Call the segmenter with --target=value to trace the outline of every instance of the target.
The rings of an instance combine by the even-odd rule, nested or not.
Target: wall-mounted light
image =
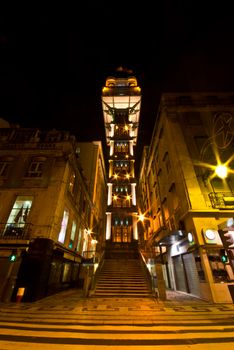
[[[228,168],[224,165],[221,164],[217,166],[216,165],[215,172],[217,175],[219,177],[223,179],[227,177],[228,172]]]
[[[189,232],[187,236],[189,242],[192,243],[194,241],[193,236],[191,232]]]
[[[214,240],[216,236],[215,237],[215,233],[214,230],[208,229],[205,231],[205,235],[207,239],[208,238],[210,240]]]
[[[139,220],[143,222],[145,218],[143,214],[140,214],[139,216]]]

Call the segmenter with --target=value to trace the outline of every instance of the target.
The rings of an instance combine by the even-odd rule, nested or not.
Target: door
[[[122,226],[112,226],[112,241],[117,243],[128,243],[132,241],[132,227],[130,226],[124,226],[120,225]]]

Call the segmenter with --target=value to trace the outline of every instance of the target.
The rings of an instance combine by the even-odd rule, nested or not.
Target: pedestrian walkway
[[[163,301],[151,298],[83,298],[83,290],[71,289],[31,303],[0,303],[0,350],[20,350],[29,348],[33,350],[104,350],[125,350],[130,346],[136,350],[189,350],[219,350],[221,345],[223,350],[234,348],[234,304],[212,304],[182,293],[167,292],[167,300]]]
[[[105,297],[93,298],[92,296],[87,298],[84,297],[84,293],[82,289],[69,289],[69,290],[58,293],[54,295],[49,296],[36,302],[37,303],[50,303],[50,301],[55,304],[55,300],[58,298],[61,300],[66,299],[68,295],[72,300],[77,301],[89,303],[95,303],[99,304],[104,301],[106,302],[109,300],[112,305],[117,301],[121,302],[125,299],[132,301],[142,300],[142,298],[126,298],[115,297],[109,298]],[[166,300],[163,301],[158,298],[154,297],[150,298],[151,297],[145,299],[150,300],[154,303],[157,303],[161,305],[168,306],[175,306],[189,304],[209,304],[209,302],[188,294],[186,293],[169,290],[167,290],[166,295]]]

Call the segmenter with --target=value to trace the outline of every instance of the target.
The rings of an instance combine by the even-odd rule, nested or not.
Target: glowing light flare
[[[148,219],[146,216],[146,215],[148,211],[147,211],[144,213],[137,214],[138,220],[143,222],[143,221]]]
[[[211,175],[209,177],[210,180],[217,176],[223,179],[225,179],[228,175],[228,173],[230,173],[234,174],[234,170],[228,167],[230,163],[234,160],[234,154],[224,163],[221,162],[220,156],[218,151],[216,147],[213,146],[213,151],[216,159],[217,165],[215,165],[199,161],[195,161],[194,164],[195,165],[202,167],[204,167],[212,170],[214,173]]]
[[[214,165],[202,162],[198,162],[194,163],[195,165],[206,168],[211,169],[209,170],[213,171],[213,174],[210,174],[209,179],[210,180],[217,176],[223,179],[227,178],[229,172],[230,173],[234,173],[234,171],[227,166],[230,161],[231,161],[233,157],[232,157],[224,164],[218,163],[216,166]]]
[[[215,173],[217,174],[217,176],[223,179],[227,177],[228,171],[228,167],[227,169],[226,165],[223,165],[222,164],[218,165],[215,169]]]

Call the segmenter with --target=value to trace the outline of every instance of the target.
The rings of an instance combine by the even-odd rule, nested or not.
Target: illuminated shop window
[[[70,239],[74,241],[75,237],[76,230],[76,226],[77,226],[75,221],[73,221],[72,226]]]
[[[64,243],[66,234],[67,227],[69,215],[69,213],[67,209],[65,209],[63,214],[63,218],[61,224],[61,228],[59,233],[58,240],[60,243]]]
[[[81,245],[83,237],[82,230],[83,229],[79,228],[78,239],[77,243],[77,247],[76,251],[81,253],[81,251],[82,249],[81,250],[82,245],[82,243]]]
[[[76,227],[76,223],[74,220],[72,223],[71,233],[70,237],[69,248],[72,249],[73,247],[73,245],[75,238],[76,229],[77,225]]]

